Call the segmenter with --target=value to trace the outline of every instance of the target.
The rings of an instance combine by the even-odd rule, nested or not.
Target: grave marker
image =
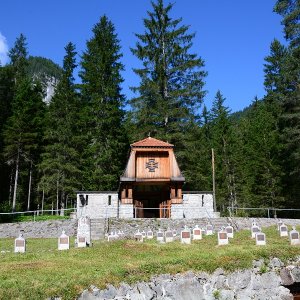
[[[287,226],[283,223],[282,223],[279,228],[280,228],[279,233],[280,231],[280,237],[284,237],[288,236],[288,230]]]
[[[64,230],[63,232],[62,230],[62,233],[60,237],[58,239],[58,250],[68,250],[69,248],[69,236],[66,235]]]
[[[202,238],[202,231],[199,227],[197,224],[193,230],[193,240],[201,240]]]
[[[293,228],[290,232],[289,234],[290,238],[290,244],[292,245],[296,245],[300,244],[299,236],[299,232],[297,231],[296,230],[294,225]]]
[[[86,237],[84,236],[79,236],[77,239],[77,247],[79,248],[83,248],[87,246],[86,239]]]
[[[218,245],[227,245],[229,242],[228,238],[228,234],[224,228],[222,228],[218,233]]]
[[[152,230],[148,230],[147,233],[147,239],[153,239],[153,231]]]
[[[181,232],[181,243],[186,244],[191,244],[191,233],[190,229],[188,229],[185,225],[185,227]]]
[[[282,220],[278,220],[277,226],[277,230],[280,231],[280,227],[283,223],[283,221]]]
[[[266,245],[266,238],[265,233],[259,232],[255,234],[257,235],[255,237],[256,241],[256,245]]]
[[[160,228],[159,231],[158,230],[156,237],[157,235],[157,241],[161,243],[165,242],[164,241],[164,232],[160,231],[162,230]]]
[[[89,245],[91,244],[91,233],[90,218],[86,216],[85,217],[81,217],[78,219],[77,236],[77,242],[80,236],[81,237],[85,237],[86,239],[86,244]]]
[[[234,236],[234,232],[233,228],[229,223],[228,226],[226,226],[225,230],[227,233],[228,238],[233,238]]]
[[[135,233],[134,237],[136,241],[143,242],[143,236],[141,232],[139,232],[139,229],[137,233]]]
[[[173,233],[173,237],[176,237],[177,236],[177,232],[174,228]]]
[[[173,242],[174,240],[173,232],[169,229],[167,229],[167,231],[165,233],[165,241],[166,243]]]
[[[18,238],[15,239],[14,252],[17,253],[25,253],[26,249],[26,241],[24,237],[23,238],[23,234],[20,234]]]
[[[213,226],[211,224],[207,224],[209,225],[206,225],[206,235],[213,235]]]
[[[253,223],[251,229],[251,237],[254,238],[255,238],[256,234],[260,232],[261,231],[260,227],[255,224],[257,223]]]
[[[146,232],[143,230],[141,233],[143,237],[144,240],[146,237]]]

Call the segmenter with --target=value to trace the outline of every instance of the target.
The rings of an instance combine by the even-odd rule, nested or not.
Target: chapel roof
[[[167,148],[174,147],[174,145],[157,139],[150,137],[148,137],[144,139],[136,142],[132,144],[131,143],[131,147],[162,147]]]

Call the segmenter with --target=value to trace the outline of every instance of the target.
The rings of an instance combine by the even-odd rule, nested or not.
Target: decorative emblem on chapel
[[[151,172],[155,172],[155,169],[159,168],[158,167],[158,162],[155,162],[155,159],[149,159],[147,163],[146,161],[146,169],[148,169],[150,173]]]

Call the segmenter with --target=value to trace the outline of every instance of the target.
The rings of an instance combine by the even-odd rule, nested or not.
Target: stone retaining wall
[[[77,220],[68,219],[66,220],[60,220],[42,221],[30,222],[8,223],[0,224],[0,238],[14,238],[19,236],[20,232],[22,232],[25,238],[56,238],[60,236],[63,229],[67,235],[72,236],[76,235],[77,225]]]
[[[153,277],[150,282],[139,282],[133,285],[122,283],[118,288],[108,284],[107,289],[101,290],[93,286],[86,290],[79,296],[78,300],[110,300],[114,299],[149,300],[161,299],[170,300],[212,300],[216,299],[239,300],[253,300],[263,299],[292,300],[293,296],[288,287],[295,283],[300,282],[300,267],[298,267],[299,261],[285,267],[279,259],[273,258],[268,263],[262,260],[253,262],[253,269],[241,270],[231,273],[227,273],[221,269],[218,269],[212,274],[202,272],[198,273],[188,272],[184,274],[171,275],[167,274]]]

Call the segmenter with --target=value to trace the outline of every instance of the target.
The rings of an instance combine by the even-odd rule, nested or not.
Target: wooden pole
[[[212,150],[212,169],[213,185],[213,204],[214,212],[216,212],[217,211],[216,204],[215,187],[215,173],[214,158],[214,149],[210,149]]]

